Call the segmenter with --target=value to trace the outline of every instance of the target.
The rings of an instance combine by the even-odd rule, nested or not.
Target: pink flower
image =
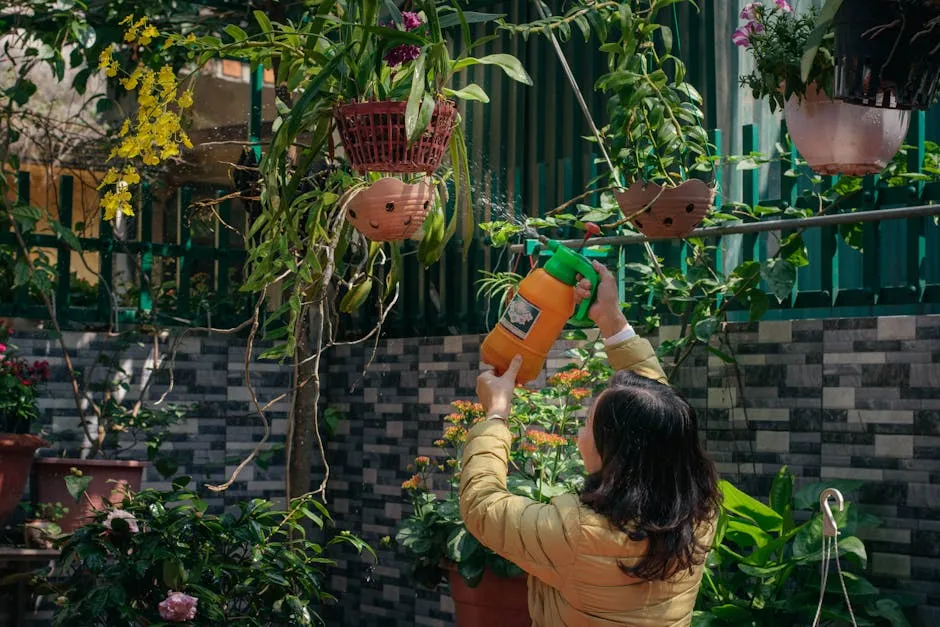
[[[402,18],[402,25],[406,31],[411,31],[419,28],[422,24],[421,18],[416,12],[401,12]]]
[[[740,14],[740,18],[744,20],[752,21],[756,19],[762,6],[762,2],[752,2],[744,6]],[[779,5],[779,0],[777,0]]]
[[[195,620],[196,615],[196,606],[199,599],[181,592],[175,592],[171,590],[168,594],[166,599],[158,604],[159,613],[162,619],[171,622],[183,622]]]
[[[112,521],[116,519],[124,519],[131,533],[137,533],[139,530],[136,517],[129,512],[119,509],[114,509],[109,513],[104,522],[104,526],[110,530],[113,530]]]
[[[781,10],[787,13],[793,13],[793,8],[787,0],[775,0],[777,7]]]
[[[750,37],[752,34],[765,32],[763,25],[756,21],[751,21],[734,31],[732,38],[732,42],[738,46],[748,48],[750,47]]]
[[[1,343],[0,344],[0,353],[2,353],[6,351],[7,350],[7,346],[5,344]]]

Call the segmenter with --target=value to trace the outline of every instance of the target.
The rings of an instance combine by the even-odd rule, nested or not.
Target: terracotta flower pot
[[[148,462],[108,460],[88,460],[61,458],[41,458],[36,461],[34,468],[35,492],[36,500],[40,503],[53,503],[60,502],[70,509],[58,523],[63,533],[70,533],[89,522],[97,510],[121,503],[126,491],[138,492],[141,488],[143,471]],[[70,476],[72,467],[78,469],[82,474],[93,478],[80,502],[76,503],[66,488],[65,477]]]
[[[28,480],[36,449],[49,445],[42,438],[29,434],[0,434],[0,525],[4,524],[10,515],[20,503],[27,480]]]
[[[405,113],[407,101],[378,101],[345,104],[336,107],[334,116],[345,153],[352,167],[360,172],[431,173],[437,169],[449,145],[450,138],[457,121],[456,105],[450,101],[437,101],[432,118],[425,132],[413,141],[409,142],[406,132]]]
[[[910,110],[867,107],[830,99],[814,85],[809,85],[802,101],[793,96],[785,103],[784,114],[791,139],[799,152],[813,170],[819,174],[861,176],[881,172],[901,146],[907,133],[910,121]]]
[[[624,192],[615,191],[614,195],[622,213],[646,236],[652,238],[682,238],[694,229],[706,215],[714,200],[716,190],[699,179],[690,179],[675,187],[663,187],[657,184],[636,182]]]
[[[511,578],[500,578],[487,568],[479,584],[474,589],[468,586],[453,564],[448,564],[450,591],[455,607],[456,627],[531,627],[532,623],[528,609],[528,599],[527,578],[523,576]]]
[[[409,239],[421,227],[432,206],[434,191],[434,186],[427,180],[414,184],[408,184],[396,178],[381,178],[368,188],[353,192],[354,196],[350,200],[347,209],[348,220],[364,235],[372,241],[388,241]]]

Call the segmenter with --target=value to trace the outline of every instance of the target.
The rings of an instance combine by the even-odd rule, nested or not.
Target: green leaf
[[[767,261],[763,266],[761,272],[762,277],[768,284],[772,292],[781,303],[785,300],[790,297],[797,277],[796,267],[788,261],[783,259],[773,259]]]
[[[751,625],[753,620],[751,613],[745,608],[732,604],[716,606],[711,608],[711,613],[715,616],[734,625]]]
[[[481,546],[474,536],[468,532],[466,528],[462,527],[453,532],[448,539],[446,547],[446,554],[449,559],[458,564],[468,559],[477,552],[481,550]]]
[[[753,322],[761,320],[769,308],[769,300],[765,292],[757,286],[750,291],[747,298],[749,310],[749,320]]]
[[[910,627],[910,624],[905,616],[901,607],[897,602],[891,599],[880,599],[875,602],[874,607],[867,607],[867,614],[883,618],[890,622],[892,627]]]
[[[741,491],[727,481],[720,481],[719,486],[723,496],[723,506],[727,511],[754,522],[763,530],[770,533],[781,531],[783,519],[777,512]]]
[[[800,66],[802,82],[807,82],[820,47],[825,37],[829,33],[832,22],[843,1],[844,0],[827,0],[817,15],[815,27],[808,37],[805,44]]]
[[[81,242],[71,229],[66,227],[56,220],[51,220],[51,225],[58,238],[62,240],[72,249],[78,252],[82,252]]]
[[[703,343],[708,343],[713,335],[714,335],[720,323],[719,319],[714,317],[707,317],[695,323],[693,329],[696,339]]]
[[[487,13],[468,11],[461,11],[463,18],[467,24],[484,23],[497,20],[505,16],[505,14]],[[443,29],[450,28],[461,24],[461,20],[459,14],[455,12],[440,17],[440,27]]]
[[[84,494],[93,479],[93,477],[89,475],[78,476],[78,475],[71,474],[64,477],[67,490],[77,504]]]
[[[495,65],[501,68],[506,75],[516,81],[526,85],[533,85],[532,79],[525,70],[520,61],[511,55],[499,53],[477,58],[473,57],[466,57],[455,62],[452,66],[452,71],[457,72],[471,66],[479,64],[488,65]]]
[[[473,588],[477,586],[482,578],[486,565],[486,553],[483,551],[478,551],[468,559],[457,564],[458,573],[462,576],[469,587]]]
[[[86,49],[93,47],[96,41],[96,32],[94,28],[86,22],[77,20],[70,23],[70,30],[76,42]]]
[[[18,106],[22,106],[26,104],[37,89],[36,85],[31,81],[24,78],[20,78],[14,83],[13,87],[8,89],[7,92],[12,101]]]
[[[253,14],[257,22],[263,33],[267,34],[271,33],[272,29],[272,25],[270,20],[266,14],[261,11],[255,10]]]
[[[793,491],[793,476],[788,470],[787,466],[783,466],[778,472],[773,481],[770,496],[770,504],[772,509],[782,516],[785,522],[785,528],[792,527],[793,521],[792,505]]]
[[[480,86],[474,83],[470,83],[465,87],[459,90],[455,90],[448,88],[443,89],[444,94],[450,97],[454,97],[466,100],[471,100],[486,103],[490,101],[488,96]]]
[[[741,548],[751,548],[760,549],[772,541],[773,537],[761,529],[758,525],[736,519],[730,519],[728,522],[725,537]]]
[[[237,43],[244,41],[248,38],[247,33],[243,29],[238,26],[234,24],[229,24],[224,27],[224,32],[230,36]]]
[[[406,104],[405,119],[406,134],[409,141],[413,141],[424,129],[418,130],[419,116],[421,106],[424,100],[425,88],[425,75],[424,68],[427,54],[423,51],[414,63],[411,90]]]

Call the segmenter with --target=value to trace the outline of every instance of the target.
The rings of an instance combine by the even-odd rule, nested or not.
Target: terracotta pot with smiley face
[[[377,181],[370,186],[354,193],[347,207],[347,217],[357,230],[372,241],[396,241],[408,239],[420,229],[433,204],[434,187],[429,178],[414,184],[409,184],[391,176]]]

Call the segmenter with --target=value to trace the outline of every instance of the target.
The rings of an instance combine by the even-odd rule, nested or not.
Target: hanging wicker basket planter
[[[396,241],[408,239],[419,230],[432,207],[435,188],[429,179],[413,184],[409,184],[391,176],[379,180],[366,188],[355,191],[349,200],[347,208],[347,217],[356,229],[371,241]]]
[[[626,192],[615,191],[614,195],[623,215],[631,221],[637,229],[650,238],[681,238],[686,236],[702,221],[714,201],[716,190],[701,180],[690,179],[675,187],[663,187],[655,183],[635,182]]]
[[[345,153],[352,167],[359,172],[418,173],[432,173],[437,169],[447,149],[457,118],[456,105],[450,101],[437,101],[430,123],[424,133],[412,142],[408,142],[405,123],[406,101],[375,101],[339,105],[335,108],[334,115]]]
[[[899,150],[907,133],[911,116],[910,111],[885,108],[864,107],[832,99],[811,84],[801,102],[796,96],[791,96],[785,104],[784,113],[790,137],[798,151],[814,172],[825,175],[837,175],[862,176],[881,172]]]
[[[895,0],[844,0],[833,20],[835,39],[835,72],[834,97],[849,103],[873,107],[925,110],[932,105],[940,82],[940,28],[928,26],[928,21],[940,17],[940,3],[924,0],[917,2],[899,2]]]

